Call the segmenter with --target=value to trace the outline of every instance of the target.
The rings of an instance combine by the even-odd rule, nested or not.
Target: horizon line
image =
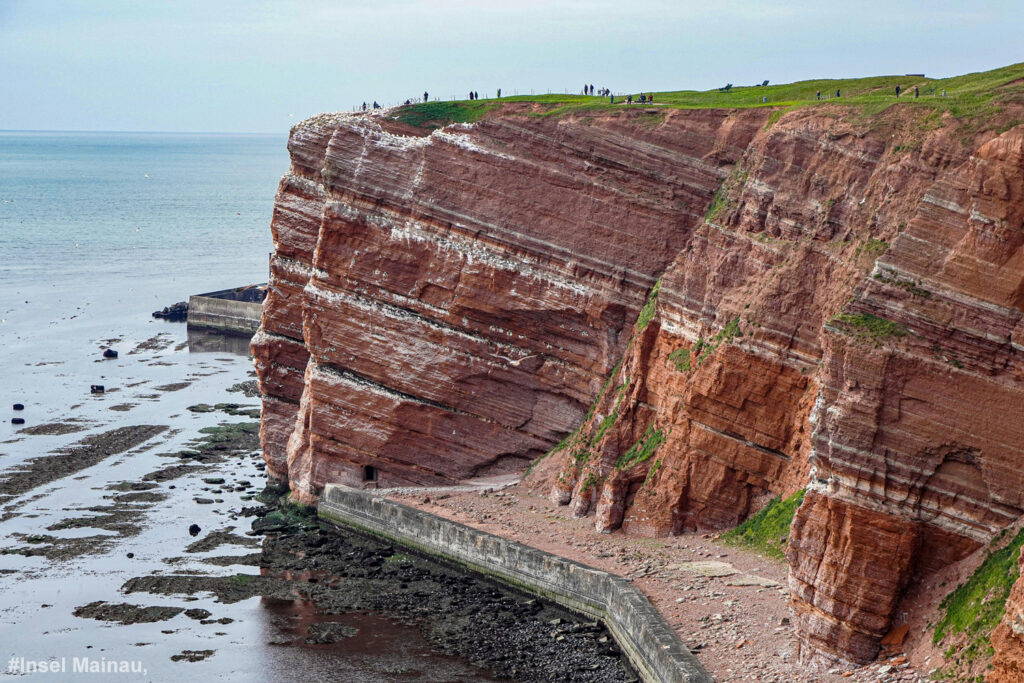
[[[288,130],[279,133],[273,132],[243,131],[192,131],[184,130],[180,131],[160,130],[115,130],[93,129],[10,129],[0,128],[0,134],[5,133],[70,133],[83,134],[87,133],[106,134],[135,134],[180,135],[254,135],[277,136],[288,136]]]

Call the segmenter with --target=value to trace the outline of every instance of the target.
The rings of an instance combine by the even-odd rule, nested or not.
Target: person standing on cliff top
[[[821,93],[820,89],[819,89],[816,94],[816,97],[819,102],[821,99]]]
[[[501,88],[497,89],[497,98],[501,98]]]
[[[914,96],[916,100],[919,96],[919,90],[918,86],[915,86],[914,89]]]
[[[423,95],[423,101],[426,102],[428,101],[428,92],[425,91]]]
[[[901,85],[896,85],[895,90],[896,98],[899,98],[901,93]]]
[[[839,89],[837,89],[836,92],[836,98],[840,98],[841,96],[841,94]]]

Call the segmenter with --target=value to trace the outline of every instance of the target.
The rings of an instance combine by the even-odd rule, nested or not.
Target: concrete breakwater
[[[249,336],[253,335],[259,326],[262,313],[262,303],[266,296],[266,284],[242,287],[190,296],[187,309],[187,323],[190,328],[209,330],[225,333]]]
[[[703,683],[712,679],[642,593],[626,579],[448,520],[346,486],[328,485],[319,502],[319,516],[326,520],[386,538],[401,545],[450,561],[548,599],[572,610],[603,621],[640,676],[646,681]]]

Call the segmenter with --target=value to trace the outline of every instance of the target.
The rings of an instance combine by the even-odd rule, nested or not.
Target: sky
[[[1024,1],[978,2],[927,0],[780,2],[741,0],[430,0],[0,0],[0,130],[73,130],[285,133],[293,123],[320,112],[347,110],[365,101],[392,104],[430,92],[432,97],[464,98],[471,89],[481,94],[579,91],[585,82],[620,92],[708,89],[722,85],[911,73],[940,77],[985,70],[1024,61]]]

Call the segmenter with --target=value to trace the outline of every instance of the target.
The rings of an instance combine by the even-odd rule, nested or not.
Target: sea
[[[197,412],[188,408],[230,399],[256,410],[258,399],[228,390],[253,379],[246,340],[189,335],[184,324],[154,319],[150,313],[196,294],[267,281],[271,215],[277,183],[289,166],[285,135],[28,132],[0,133],[0,482],[41,458],[66,457],[68,447],[123,426],[166,425],[167,429],[143,444],[67,476],[13,496],[0,498],[0,673],[20,674],[28,663],[65,662],[64,672],[30,675],[41,680],[392,680],[396,657],[405,656],[403,680],[486,680],[477,668],[428,652],[418,632],[380,618],[351,617],[364,635],[339,649],[288,647],[288,624],[310,618],[314,605],[282,605],[256,597],[226,606],[213,600],[121,593],[123,583],[134,576],[179,572],[259,573],[251,564],[204,565],[206,555],[252,553],[252,548],[226,548],[168,558],[190,543],[189,525],[244,534],[250,521],[237,513],[247,503],[240,493],[226,490],[214,505],[195,504],[211,487],[194,475],[160,487],[162,499],[135,513],[131,525],[89,524],[111,505],[113,483],[141,481],[145,474],[167,464],[201,432],[226,420],[223,411]],[[208,626],[180,615],[170,620],[126,625],[73,615],[74,609],[97,601],[204,608],[228,622]],[[114,544],[54,558],[25,551],[57,540],[112,536]],[[130,669],[119,675],[71,675],[76,657],[127,663]],[[230,476],[260,481],[258,453],[252,453]],[[199,662],[173,660],[184,652],[207,652]],[[103,359],[107,347],[119,351],[118,359]],[[92,394],[91,385],[104,385],[103,394]]]

